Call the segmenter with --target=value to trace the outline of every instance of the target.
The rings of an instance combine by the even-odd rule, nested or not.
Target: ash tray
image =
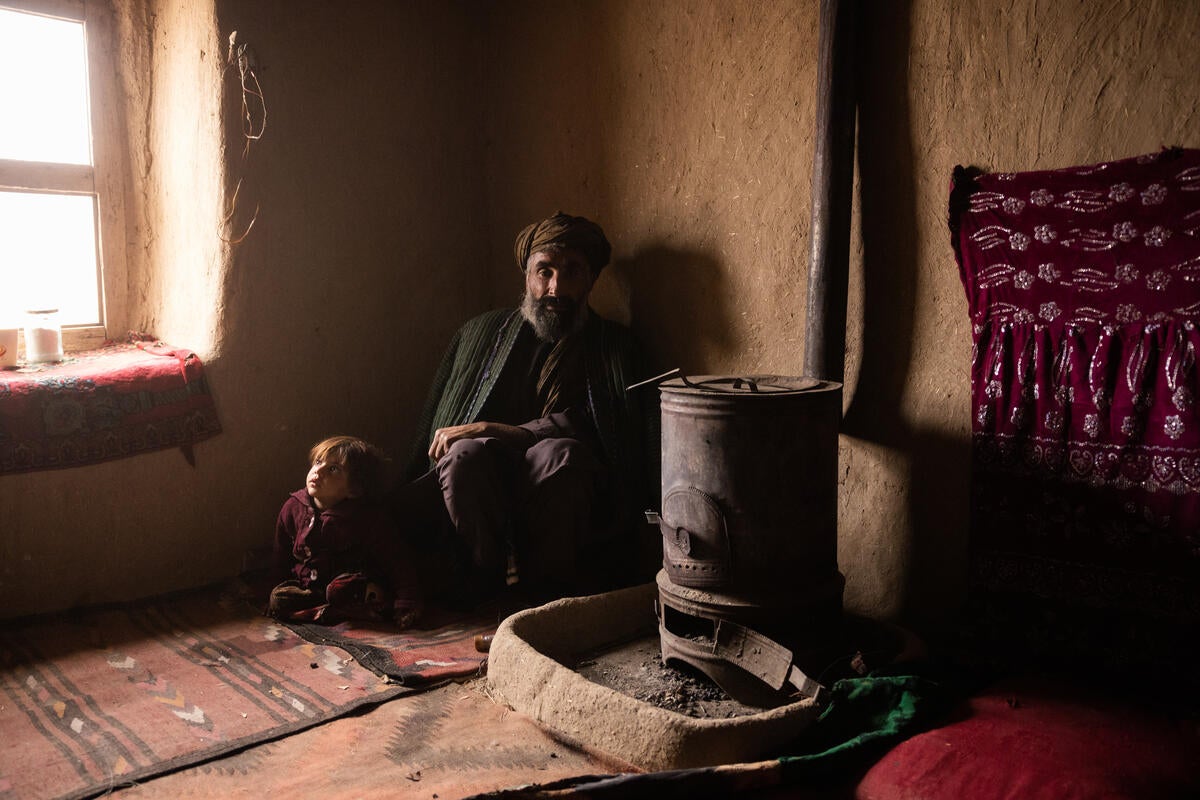
[[[753,761],[774,755],[815,721],[823,708],[808,698],[769,709],[722,718],[700,718],[664,708],[588,679],[575,665],[589,664],[593,655],[632,643],[644,648],[648,636],[657,643],[657,621],[654,610],[658,587],[652,583],[588,597],[566,598],[509,616],[499,627],[489,649],[488,684],[507,704],[570,740],[649,771],[657,771]]]

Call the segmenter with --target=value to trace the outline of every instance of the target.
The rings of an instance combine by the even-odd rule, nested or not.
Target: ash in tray
[[[592,654],[578,662],[574,668],[579,674],[597,684],[661,708],[697,718],[713,718],[724,719],[760,713],[762,708],[744,705],[732,699],[704,674],[686,665],[678,667],[664,664],[661,658],[659,637],[654,635]]]

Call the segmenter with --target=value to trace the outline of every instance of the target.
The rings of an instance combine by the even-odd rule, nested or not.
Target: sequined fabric
[[[1173,149],[1136,158],[1051,171],[985,174],[960,168],[955,173],[950,219],[954,247],[969,304],[974,342],[971,368],[973,451],[972,546],[975,580],[987,587],[1109,605],[1197,616],[1196,577],[1200,563],[1200,426],[1196,361],[1200,332],[1200,150]]]

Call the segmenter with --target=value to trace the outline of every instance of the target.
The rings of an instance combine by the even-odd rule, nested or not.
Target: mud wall
[[[267,543],[275,511],[301,478],[307,446],[332,431],[360,433],[402,455],[435,361],[454,327],[475,311],[512,302],[521,287],[510,244],[518,228],[559,208],[602,221],[614,244],[614,261],[593,297],[597,308],[634,326],[659,364],[692,372],[797,372],[802,370],[817,23],[816,0],[391,3],[275,0],[181,4],[146,0],[128,23],[132,192],[130,318],[203,355],[226,432],[197,447],[195,468],[173,450],[81,469],[0,477],[0,616],[10,616],[197,585],[238,571],[246,550]],[[945,197],[954,164],[1019,171],[1091,162],[1197,142],[1200,5],[1189,2],[1059,2],[983,0],[864,1],[858,68],[860,109],[841,472],[839,559],[851,607],[874,614],[937,622],[961,598],[967,530],[970,330],[945,226]],[[234,28],[254,48],[269,112],[266,135],[243,164],[236,103],[221,55]],[[241,245],[223,243],[218,221],[239,177],[241,210],[260,209],[253,229]],[[220,132],[207,102],[191,105],[179,86],[220,86]]]
[[[840,560],[851,608],[932,623],[944,620],[963,597],[968,508],[970,327],[945,224],[948,181],[956,163],[1010,171],[1070,166],[1153,151],[1165,145],[1197,146],[1198,94],[1192,77],[1199,65],[1200,6],[1188,2],[879,1],[862,3],[858,44],[859,123],[844,422],[840,458]],[[797,372],[802,370],[818,16],[817,2],[606,2],[558,6],[548,3],[504,3],[489,24],[493,49],[490,98],[492,239],[499,243],[523,221],[562,207],[597,216],[613,236],[616,261],[599,288],[594,305],[632,323],[662,365],[700,373]],[[516,282],[512,265],[499,253],[495,286]]]
[[[331,433],[354,433],[374,440],[393,454],[405,454],[426,384],[449,335],[460,320],[487,307],[487,282],[466,278],[482,274],[481,217],[482,134],[477,106],[481,71],[480,26],[467,4],[374,2],[117,0],[118,55],[114,60],[124,95],[130,177],[127,188],[128,312],[125,324],[201,354],[224,432],[195,447],[195,467],[174,449],[87,467],[0,477],[0,618],[129,598],[213,582],[241,571],[248,550],[270,545],[276,513],[288,493],[302,486],[309,446]],[[229,35],[234,30],[251,46],[267,109],[266,128],[245,159],[239,72],[225,67]],[[236,188],[235,217],[225,223]]]

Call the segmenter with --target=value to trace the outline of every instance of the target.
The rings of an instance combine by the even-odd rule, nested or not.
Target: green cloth
[[[830,686],[830,700],[819,718],[790,748],[795,754],[781,757],[785,781],[821,774],[845,774],[867,767],[898,743],[937,724],[953,705],[969,695],[980,678],[960,668],[929,662],[900,664],[878,670],[867,676],[840,680]]]

